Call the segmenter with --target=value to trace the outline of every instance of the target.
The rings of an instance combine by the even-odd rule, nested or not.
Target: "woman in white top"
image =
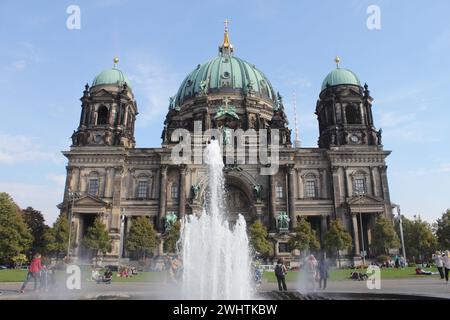
[[[444,279],[443,262],[443,258],[441,252],[437,251],[432,256],[432,258],[439,272],[441,279]]]

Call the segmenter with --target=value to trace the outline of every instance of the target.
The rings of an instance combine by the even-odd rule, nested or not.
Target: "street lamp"
[[[364,238],[363,227],[362,218],[361,201],[365,194],[365,192],[363,191],[357,191],[356,195],[358,198],[359,210],[360,220],[361,238],[361,244],[363,265],[365,265],[365,249]]]
[[[123,252],[124,230],[124,226],[126,215],[125,216],[126,210],[126,209],[122,207],[120,210],[121,215],[120,216],[120,240],[119,251],[118,264],[118,268],[120,268],[121,256],[122,258]]]
[[[397,210],[399,222],[400,235],[401,239],[402,249],[402,254],[405,264],[406,262],[406,255],[404,241],[403,229],[402,222],[402,218],[400,210],[400,206],[398,205],[394,205],[394,206]]]
[[[68,213],[69,215],[68,220],[69,228],[68,233],[69,231],[68,240],[67,255],[68,261],[70,258],[71,238],[72,228],[72,224],[73,212],[74,204],[75,200],[79,198],[79,193],[77,192],[73,192],[70,187],[68,190],[68,200],[71,201],[72,205],[71,203],[70,209]]]

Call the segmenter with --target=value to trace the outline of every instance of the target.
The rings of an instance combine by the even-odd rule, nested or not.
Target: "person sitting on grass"
[[[415,269],[416,275],[431,275],[438,274],[440,273],[436,272],[427,271],[419,267],[418,267]]]
[[[92,271],[91,276],[91,280],[96,282],[98,285],[102,280],[102,276],[100,274],[99,270],[95,268]]]
[[[110,284],[112,280],[113,272],[112,274],[111,270],[107,269],[106,270],[103,277],[103,283]]]

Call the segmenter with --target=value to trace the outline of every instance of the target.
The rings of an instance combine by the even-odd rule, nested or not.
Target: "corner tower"
[[[340,59],[338,56],[335,60],[337,67],[327,75],[323,82],[319,99],[316,108],[316,114],[318,118],[320,135],[318,143],[320,148],[324,148],[337,147],[346,145],[355,146],[381,146],[381,131],[376,130],[373,122],[372,109],[372,99],[366,83],[362,88],[359,78],[351,70],[340,68]]]
[[[81,99],[82,105],[82,109],[79,126],[72,136],[72,147],[89,146],[119,146],[127,148],[134,148],[135,144],[134,129],[136,117],[138,113],[136,101],[132,92],[129,80],[123,72],[117,68],[118,58],[114,58],[114,67],[101,72],[94,80],[90,88],[87,83]]]

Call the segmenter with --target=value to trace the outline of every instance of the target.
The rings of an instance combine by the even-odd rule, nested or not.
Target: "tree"
[[[310,223],[306,219],[302,217],[298,222],[294,230],[295,236],[290,240],[289,245],[291,249],[297,249],[301,251],[314,250],[320,250],[320,243],[317,238],[315,230],[313,230]]]
[[[30,250],[28,250],[27,255],[29,259],[36,253],[43,253],[45,250],[45,246],[44,235],[46,231],[49,227],[45,224],[45,220],[41,212],[36,210],[29,206],[27,209],[21,211],[22,216],[30,231],[32,235],[33,239]]]
[[[85,238],[83,240],[83,245],[87,248],[94,252],[96,264],[97,264],[98,258],[99,253],[104,254],[110,251],[112,247],[111,244],[111,240],[105,224],[102,222],[100,217],[96,217],[92,226],[88,228]]]
[[[437,239],[433,232],[431,227],[429,223],[423,221],[419,218],[414,220],[410,220],[403,216],[402,217],[403,232],[404,236],[405,250],[408,258],[414,260],[418,258],[421,260],[430,259],[432,254],[434,253],[437,247]],[[397,221],[396,226],[396,230],[399,234],[399,224]]]
[[[389,249],[394,248],[400,248],[400,243],[399,238],[396,233],[392,221],[383,216],[379,216],[375,223],[373,235],[373,241],[372,243],[374,248],[380,253],[385,254],[389,254]]]
[[[268,256],[272,250],[272,246],[270,242],[269,242],[267,238],[268,234],[266,227],[260,222],[262,221],[256,220],[249,228],[249,233],[250,243],[254,250],[259,253],[263,256]]]
[[[450,209],[446,209],[448,210],[442,215],[441,219],[438,219],[435,225],[437,240],[440,248],[442,249],[446,248],[450,248]]]
[[[350,249],[352,248],[352,238],[348,232],[345,229],[340,219],[338,219],[331,222],[328,230],[324,236],[324,245],[327,250],[336,252],[339,266],[339,268],[341,267],[340,256],[340,251]]]
[[[166,252],[175,253],[177,248],[176,249],[176,245],[180,237],[181,222],[182,221],[178,220],[172,224],[169,230],[166,235],[164,243],[165,250]]]
[[[26,224],[20,214],[20,209],[9,195],[5,193],[0,193],[0,263],[14,263],[13,258],[25,253],[30,247],[32,240],[32,236],[28,229]]]
[[[44,233],[43,237],[44,247],[44,253],[50,255],[60,258],[65,256],[67,252],[68,247],[69,231],[69,225],[67,217],[64,215],[60,215],[55,222],[51,228],[47,229]]]
[[[139,259],[145,259],[147,254],[151,254],[156,247],[157,243],[156,238],[156,232],[154,229],[153,225],[148,218],[142,217],[137,218],[133,220],[128,237],[127,236],[126,247],[128,251],[129,251]]]

